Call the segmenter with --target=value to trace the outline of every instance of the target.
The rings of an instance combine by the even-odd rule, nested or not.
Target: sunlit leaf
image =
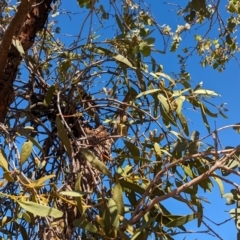
[[[182,107],[184,100],[185,102],[185,97],[183,96],[181,96],[177,98],[176,101],[176,105],[177,107],[176,112],[179,116],[180,115],[182,111]]]
[[[55,174],[51,174],[53,175],[47,175],[39,179],[38,179],[34,182],[36,185],[36,187],[42,186],[44,182],[50,179],[55,177]]]
[[[198,89],[196,90],[192,93],[199,95],[204,95],[209,97],[214,96],[220,96],[220,95],[213,91],[209,90],[202,89]]]
[[[86,192],[78,191],[74,190],[76,191],[61,191],[60,194],[68,196],[76,197],[80,197],[85,195],[92,194],[90,192]]]
[[[168,227],[176,227],[181,226],[195,219],[196,218],[196,214],[194,214],[196,213],[180,217],[172,221],[165,225]]]
[[[165,109],[168,114],[169,111],[169,105],[167,100],[162,94],[158,94],[158,98],[161,103]]]
[[[42,205],[34,202],[28,201],[20,201],[18,200],[17,202],[21,207],[29,212],[39,216],[44,217],[50,216],[55,218],[59,218],[62,217],[63,213],[57,209],[49,207],[49,206]]]
[[[22,166],[27,159],[28,159],[31,154],[32,150],[32,147],[33,145],[31,141],[27,141],[22,145],[22,149],[20,155],[20,162]]]
[[[139,98],[146,95],[160,91],[160,89],[150,89],[152,90],[148,90],[137,95],[136,98]]]
[[[154,143],[154,149],[157,155],[161,158],[162,156],[161,149],[158,143]]]
[[[0,165],[4,171],[9,171],[8,168],[8,162],[6,158],[6,156],[3,149],[1,147],[0,154]]]
[[[17,130],[19,134],[23,135],[24,136],[30,141],[44,154],[44,152],[42,148],[39,144],[33,137],[28,134],[29,133],[24,130],[26,129],[20,129],[18,130]]]

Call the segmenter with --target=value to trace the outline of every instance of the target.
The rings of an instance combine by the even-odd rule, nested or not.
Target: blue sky
[[[219,105],[223,103],[227,103],[228,112],[225,112],[229,119],[225,119],[221,117],[217,118],[208,118],[212,131],[215,127],[217,128],[233,124],[240,122],[240,111],[239,107],[240,99],[240,69],[238,64],[235,60],[231,60],[227,65],[226,70],[220,73],[210,67],[202,68],[199,63],[200,57],[192,56],[187,63],[187,69],[191,75],[191,82],[195,85],[202,81],[204,88],[216,91],[222,96],[209,101],[215,104]],[[63,1],[61,9],[76,13],[81,12],[81,14],[71,15],[72,20],[69,20],[68,15],[61,15],[56,18],[61,28],[61,34],[55,36],[59,37],[63,34],[78,34],[83,20],[86,15],[86,11],[77,7],[76,1]],[[225,199],[221,198],[217,185],[210,194],[200,193],[199,196],[208,198],[211,204],[204,204],[204,209],[211,220],[220,223],[230,218],[230,216],[227,212],[229,209],[234,208],[234,205],[228,206],[225,205]],[[174,30],[178,24],[183,23],[180,17],[176,15],[176,6],[162,3],[165,1],[151,1],[150,9],[160,25],[169,24]],[[163,65],[165,73],[170,75],[174,72],[179,72],[179,67],[178,60],[175,53],[168,52],[164,55],[157,55],[156,59]],[[189,123],[191,130],[198,130],[203,137],[209,134],[203,125],[200,111],[194,111],[190,109],[185,111],[185,116],[189,119]],[[230,221],[218,227],[207,221],[210,226],[224,239],[236,239],[236,229],[233,221]],[[238,135],[230,128],[218,133],[223,146],[237,146],[240,142],[240,135]],[[187,208],[173,200],[167,200],[165,203],[174,214],[185,214]],[[193,45],[193,35],[196,31],[192,28],[189,32],[182,36],[183,42],[186,46]],[[208,235],[188,234],[185,239],[217,239]],[[98,35],[110,35],[116,32],[110,27],[107,29],[98,29]],[[156,48],[162,49],[161,42],[159,34],[155,32],[156,42]],[[197,224],[195,221],[186,225],[186,228],[198,231]],[[184,234],[174,237],[174,239],[184,239]],[[97,29],[100,24],[97,22],[93,22],[93,26]],[[88,25],[83,30],[83,35],[88,33]],[[100,2],[107,6],[110,2],[106,0]],[[65,38],[67,42],[71,42],[72,38],[67,36]],[[232,188],[226,185],[225,191],[226,193]],[[237,184],[239,182],[239,178],[234,178]],[[181,1],[183,7],[187,1]],[[221,5],[221,9],[224,10],[224,5]],[[204,226],[201,230],[207,229]],[[222,15],[226,18],[226,13]],[[198,31],[204,31],[204,28]]]

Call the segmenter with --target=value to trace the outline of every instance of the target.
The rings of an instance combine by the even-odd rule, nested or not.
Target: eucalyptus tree
[[[1,141],[0,164],[2,170],[1,193],[1,238],[13,239],[147,239],[152,235],[156,239],[173,239],[179,234],[191,232],[184,224],[196,220],[198,227],[205,226],[205,230],[195,232],[209,234],[222,239],[215,229],[209,227],[203,207],[204,199],[199,196],[200,190],[209,191],[217,184],[223,197],[227,199],[227,204],[235,204],[239,199],[239,187],[227,175],[240,175],[236,169],[239,164],[239,146],[223,148],[219,145],[218,130],[212,130],[208,121],[209,117],[226,117],[224,105],[216,106],[208,99],[219,96],[214,90],[204,89],[202,82],[194,86],[191,81],[191,72],[187,68],[188,61],[194,56],[199,56],[199,65],[210,66],[221,72],[231,58],[235,58],[239,48],[235,35],[239,24],[239,5],[237,0],[228,1],[224,10],[221,1],[194,0],[184,3],[172,4],[180,23],[175,30],[165,22],[158,22],[150,2],[129,0],[111,1],[78,0],[67,3],[53,0],[22,0],[18,1],[0,1],[0,31],[1,35],[0,50],[0,101]],[[210,134],[201,140],[199,128],[191,132],[185,106],[200,112],[203,124]],[[171,74],[165,72],[160,60],[162,55],[171,53],[179,57],[179,71]],[[176,201],[188,208],[188,214],[174,215],[174,208],[167,202],[172,200]],[[229,212],[238,225],[238,206]],[[190,46],[181,38],[187,34],[195,46]],[[225,193],[223,182],[233,186],[231,193]],[[239,132],[237,123],[224,129],[232,128]],[[212,138],[214,145],[206,144],[207,138]],[[75,28],[65,28],[71,25]]]

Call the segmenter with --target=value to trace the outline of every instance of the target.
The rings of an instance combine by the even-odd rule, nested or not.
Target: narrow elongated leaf
[[[43,102],[45,106],[48,106],[50,103],[52,99],[53,95],[55,91],[55,86],[53,86],[55,85],[51,86],[48,90]]]
[[[181,226],[195,219],[196,218],[196,214],[194,213],[195,214],[185,215],[187,216],[182,216],[172,221],[165,225],[168,227],[176,227]]]
[[[169,111],[169,105],[166,98],[161,94],[158,94],[158,98],[161,103],[165,109],[168,114]]]
[[[24,129],[20,129],[16,131],[19,133],[19,134],[24,136],[34,144],[43,154],[45,154],[42,148],[39,144],[33,137],[28,134],[28,133],[29,132]]]
[[[102,216],[103,221],[104,225],[104,227],[105,235],[109,236],[111,231],[112,231],[112,226],[111,226],[112,224],[111,219],[109,206],[108,206],[107,202],[105,202],[103,207],[104,207],[103,213]]]
[[[83,214],[84,210],[82,202],[82,196],[79,196],[75,197],[75,199],[77,203],[77,207],[81,215]],[[82,173],[80,172],[77,178],[77,180],[75,184],[75,191],[78,192],[82,192],[81,189],[82,191],[81,185]]]
[[[87,192],[77,191],[61,191],[60,194],[74,197],[79,197],[89,194],[91,194],[91,192]]]
[[[9,182],[15,182],[18,181],[14,179],[11,173],[12,172],[6,171],[5,171],[3,175],[4,179],[5,179]]]
[[[182,167],[186,175],[193,179],[194,178],[192,169],[190,167],[183,165],[182,166]]]
[[[181,114],[183,102],[185,101],[185,96],[181,96],[177,98],[176,101],[177,108],[176,111],[177,115],[180,115]]]
[[[50,179],[55,177],[55,175],[53,174],[51,175],[47,175],[39,179],[34,182],[36,186],[37,187],[42,186],[44,182]]]
[[[160,159],[162,156],[161,149],[158,143],[154,143],[154,149],[158,157],[159,155]]]
[[[111,225],[114,229],[115,230],[117,230],[119,226],[120,222],[119,224],[118,208],[118,207],[115,201],[111,198],[109,198],[108,201],[108,205],[110,213]]]
[[[94,225],[85,218],[83,216],[79,219],[77,219],[73,221],[73,225],[76,227],[78,227],[85,230],[93,233],[97,233],[98,231],[98,229],[94,226],[96,225]]]
[[[112,190],[112,197],[115,202],[117,206],[118,212],[119,215],[123,215],[124,213],[124,207],[123,194],[121,184],[120,184],[118,179],[116,175],[114,176],[115,182],[115,184]]]
[[[111,57],[115,58],[114,59],[122,63],[123,63],[132,68],[134,68],[129,60],[123,56],[119,54],[117,54]]]
[[[134,144],[128,141],[124,141],[124,142],[130,153],[134,156],[140,157],[140,152],[137,146]]]
[[[61,140],[65,146],[67,150],[68,155],[71,157],[72,155],[72,150],[69,138],[68,139],[68,135],[60,118],[57,115],[56,120],[56,124],[59,136]]]
[[[224,194],[224,186],[221,179],[217,177],[212,177],[216,182],[218,184],[221,195],[222,197]]]
[[[197,215],[198,227],[200,227],[202,222],[203,216],[203,207],[199,199],[196,199],[197,211]]]
[[[145,91],[137,95],[136,98],[139,98],[146,95],[160,91],[160,89],[152,89]]]
[[[203,105],[201,102],[200,107],[202,118],[207,129],[210,134],[210,127],[208,123],[208,122],[204,109]]]
[[[96,157],[94,155],[90,150],[82,148],[81,151],[81,152],[89,163],[98,170],[109,177],[110,178],[112,178],[110,171],[109,171],[103,162],[102,162]]]
[[[173,85],[175,85],[175,81],[168,75],[164,73],[160,72],[159,72],[154,73],[158,76],[159,76],[163,77],[170,81]]]
[[[20,162],[22,166],[24,163],[28,158],[31,154],[32,150],[32,147],[33,145],[31,141],[27,141],[22,145],[22,149],[20,155]]]
[[[44,217],[50,216],[55,218],[59,218],[63,216],[63,213],[57,209],[49,207],[49,206],[42,205],[34,202],[28,201],[17,201],[17,202],[21,207],[29,212],[39,216]]]
[[[4,171],[9,171],[8,168],[8,162],[6,158],[6,156],[3,149],[1,147],[0,154],[0,166],[2,167]]]
[[[187,122],[183,114],[181,113],[179,113],[178,116],[178,118],[180,122],[185,134],[188,135],[189,135],[189,131]]]
[[[202,89],[198,89],[196,90],[192,93],[199,95],[204,95],[209,97],[214,96],[220,96],[220,95],[213,91],[209,90]]]

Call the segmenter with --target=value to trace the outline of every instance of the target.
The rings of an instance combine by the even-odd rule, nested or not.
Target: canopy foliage
[[[239,185],[230,180],[229,175],[239,175],[240,146],[224,147],[219,144],[218,131],[232,128],[240,133],[238,124],[215,130],[209,123],[209,118],[227,117],[224,104],[217,106],[212,99],[221,96],[213,90],[204,88],[202,83],[191,82],[191,71],[186,67],[192,56],[198,56],[201,67],[209,66],[220,72],[224,71],[229,60],[237,57],[239,49],[236,32],[240,22],[240,1],[233,0],[223,3],[219,0],[208,1],[202,0],[183,1],[176,4],[171,3],[179,23],[175,29],[166,22],[159,22],[151,6],[151,1],[121,0],[117,1],[87,0],[70,1],[68,10],[61,7],[63,2],[51,0],[22,0],[18,1],[1,1],[0,6],[0,107],[1,149],[0,153],[1,181],[1,206],[0,235],[3,239],[147,239],[152,236],[156,239],[173,239],[180,234],[186,235],[191,232],[186,224],[195,220],[198,227],[204,226],[205,231],[195,231],[221,238],[216,229],[209,227],[203,205],[206,199],[200,197],[198,192],[211,192],[215,185],[219,186],[221,196],[226,198],[228,204],[239,203]],[[192,132],[186,108],[199,111],[209,135],[202,139],[198,128]],[[179,70],[171,74],[164,72],[164,64],[159,60],[163,54],[177,54],[179,61]],[[175,201],[189,209],[184,215],[174,214],[174,207],[167,201]],[[229,212],[239,228],[238,205]],[[234,187],[230,194],[224,192],[224,182]],[[193,45],[189,46],[182,36],[187,36]],[[64,30],[74,24],[74,29],[69,28],[70,34]],[[74,12],[70,6],[74,4]]]

